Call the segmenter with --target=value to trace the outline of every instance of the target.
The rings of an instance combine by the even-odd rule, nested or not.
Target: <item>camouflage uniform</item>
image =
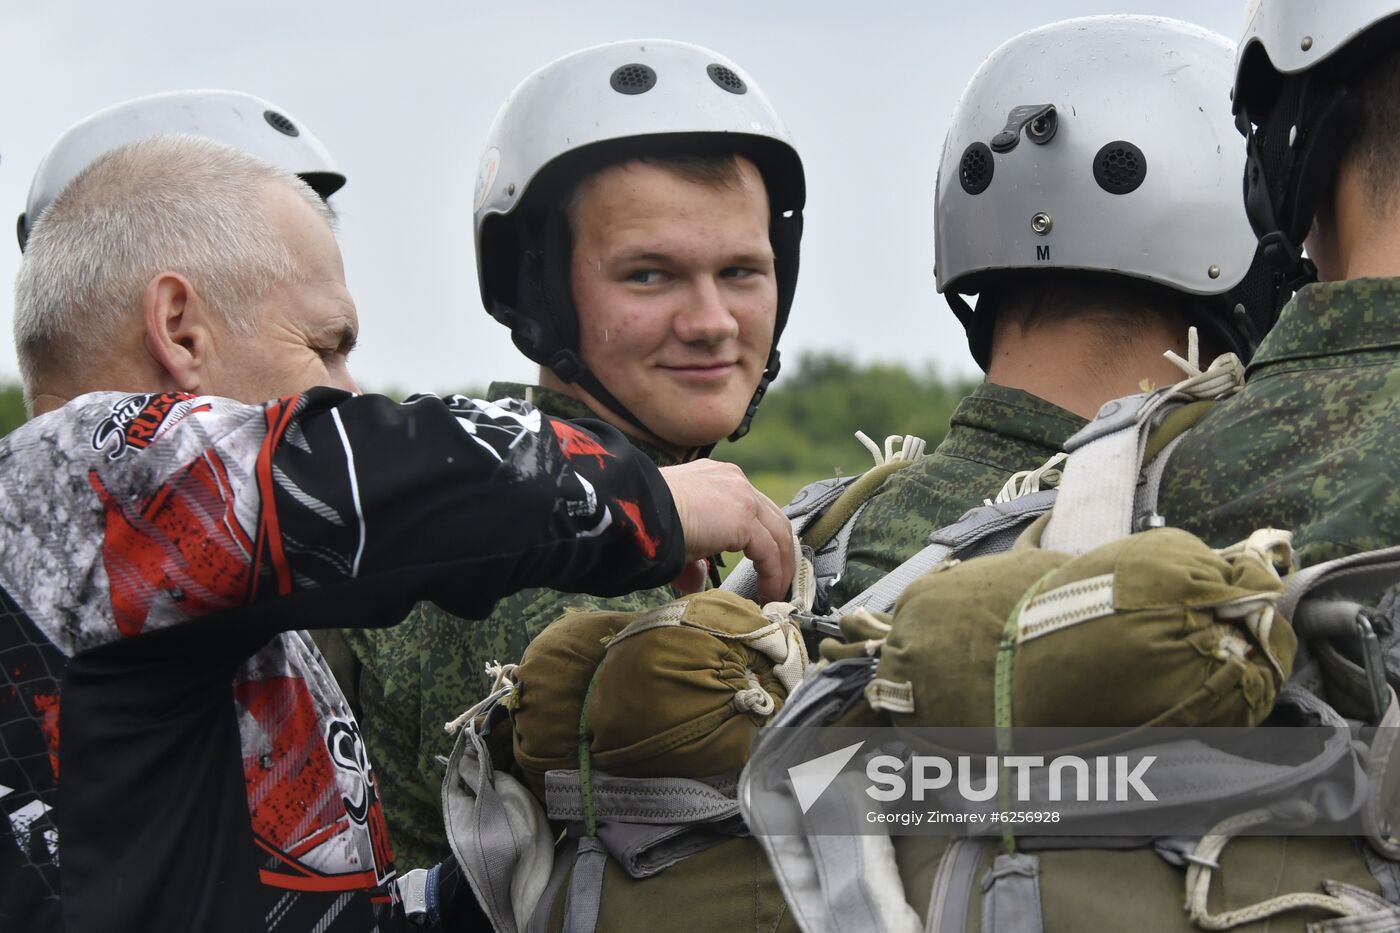
[[[490,685],[483,668],[492,660],[518,661],[529,641],[567,609],[630,611],[651,608],[676,596],[666,587],[609,599],[530,588],[500,601],[486,620],[468,623],[429,602],[420,602],[403,623],[388,629],[344,629],[343,634],[361,665],[358,676],[359,721],[379,785],[399,871],[432,865],[452,856],[443,829],[441,786],[444,770],[436,757],[449,755],[453,741],[442,727],[483,696]],[[528,387],[530,401],[548,415],[563,418],[597,418],[593,412],[577,400],[540,387]],[[495,382],[488,391],[489,399],[528,397],[525,385]],[[655,448],[632,441],[659,465],[675,463],[675,459]]]
[[[953,523],[969,509],[994,496],[1014,472],[1038,467],[1059,451],[1063,442],[1085,424],[1085,419],[1024,391],[983,383],[961,401],[951,418],[949,434],[930,455],[892,475],[876,493],[858,519],[850,539],[846,569],[832,592],[834,606],[854,597],[925,546],[932,531]]]
[[[1299,561],[1306,565],[1365,550],[1400,544],[1400,491],[1391,480],[1400,449],[1400,279],[1376,278],[1308,286],[1293,299],[1259,348],[1249,368],[1244,390],[1214,408],[1186,437],[1170,459],[1161,493],[1162,510],[1170,523],[1191,530],[1215,546],[1233,543],[1263,525],[1293,530]]]

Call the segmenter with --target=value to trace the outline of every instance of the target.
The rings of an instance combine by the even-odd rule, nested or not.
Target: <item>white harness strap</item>
[[[1236,391],[1243,383],[1243,366],[1235,354],[1223,354],[1202,372],[1197,365],[1195,332],[1192,328],[1190,360],[1168,351],[1166,357],[1185,371],[1187,378],[1171,387],[1148,394],[1133,395],[1107,402],[1092,422],[1065,443],[1070,458],[1063,469],[1057,505],[1040,541],[1045,549],[1081,555],[1132,533],[1138,504],[1138,492],[1149,434],[1167,411],[1181,403],[1218,398]]]

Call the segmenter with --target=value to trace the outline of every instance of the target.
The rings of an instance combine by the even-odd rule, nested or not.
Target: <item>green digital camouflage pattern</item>
[[[1228,545],[1264,525],[1292,530],[1299,560],[1306,565],[1366,550],[1400,544],[1400,488],[1393,480],[1400,459],[1400,279],[1376,278],[1308,286],[1294,298],[1258,349],[1240,393],[1216,405],[1186,437],[1169,460],[1159,507],[1169,523],[1194,532],[1215,546]]]
[[[430,866],[452,856],[442,827],[441,788],[444,769],[436,758],[450,754],[453,740],[442,727],[480,699],[491,685],[483,670],[490,661],[518,662],[528,642],[567,609],[633,611],[650,609],[676,596],[668,587],[609,599],[530,588],[500,601],[488,619],[468,623],[428,602],[419,603],[403,623],[388,629],[349,629],[342,632],[360,663],[357,688],[360,726],[375,771],[399,871]],[[545,389],[498,382],[490,387],[489,398],[526,397],[545,414],[563,418],[597,417],[579,401]],[[662,466],[675,460],[652,446],[636,445]]]
[[[833,606],[848,601],[923,548],[932,532],[954,522],[969,509],[996,495],[1012,473],[1036,468],[1060,451],[1063,442],[1087,423],[1083,418],[1024,391],[983,383],[959,403],[950,421],[949,433],[933,452],[912,465],[893,474],[876,493],[858,519],[850,539],[846,569],[832,591]]]

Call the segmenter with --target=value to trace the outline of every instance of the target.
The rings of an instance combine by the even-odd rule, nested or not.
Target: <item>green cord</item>
[[[590,837],[597,836],[597,820],[593,794],[591,764],[591,737],[588,726],[588,710],[597,677],[596,669],[587,689],[581,711],[579,723],[578,750],[580,788],[585,834]]]
[[[1010,730],[1013,724],[1013,688],[1012,679],[1015,649],[1021,616],[1024,609],[1034,598],[1045,581],[1054,570],[1041,577],[1025,591],[1011,613],[1003,629],[995,665],[994,721],[996,728],[996,742],[999,759],[999,803],[1003,812],[1011,812],[1010,774],[1004,759],[1013,751]],[[1016,852],[1015,836],[1010,823],[1003,821],[1002,848],[1008,855]]]

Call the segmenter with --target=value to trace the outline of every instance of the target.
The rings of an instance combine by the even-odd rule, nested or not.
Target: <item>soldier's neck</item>
[[[1317,265],[1320,281],[1333,281],[1370,277],[1400,277],[1400,192],[1392,192],[1389,197],[1379,197],[1357,166],[1344,161],[1330,197],[1320,206],[1307,242],[1309,256]]]
[[[1023,328],[1014,323],[997,328],[986,378],[990,383],[1025,391],[1090,420],[1105,401],[1143,391],[1144,385],[1154,388],[1175,383],[1182,378],[1182,372],[1161,356],[1167,349],[1186,355],[1186,331],[1156,316],[1140,316],[1140,328],[1129,340],[1092,319],[1053,320]]]

